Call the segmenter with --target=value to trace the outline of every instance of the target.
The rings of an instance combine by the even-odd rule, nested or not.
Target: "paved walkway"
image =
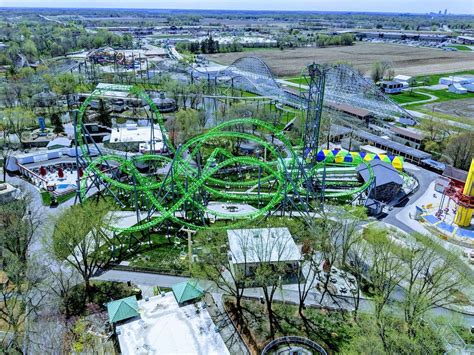
[[[434,95],[429,93],[423,92],[414,91],[415,94],[419,94],[427,96],[429,96],[429,98],[424,100],[421,100],[413,102],[408,102],[400,104],[400,106],[414,105],[419,104],[423,104],[435,101],[439,98],[438,97]]]
[[[94,279],[106,281],[126,282],[130,281],[137,285],[154,286],[165,287],[170,288],[172,285],[189,280],[190,278],[186,277],[163,275],[148,273],[136,272],[117,270],[112,269],[94,278]]]
[[[212,316],[216,324],[223,339],[231,354],[239,354],[245,355],[250,354],[246,346],[240,336],[237,330],[225,311],[223,303],[222,294],[218,293],[212,292],[208,298],[209,302],[208,311]]]

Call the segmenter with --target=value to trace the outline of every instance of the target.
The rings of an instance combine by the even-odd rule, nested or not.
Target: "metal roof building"
[[[390,154],[403,156],[406,160],[411,162],[418,163],[424,159],[428,159],[432,157],[432,155],[428,153],[405,145],[370,133],[360,130],[354,130],[353,133],[356,136],[361,140],[375,146],[375,147],[384,149]]]
[[[176,300],[178,304],[182,304],[202,297],[205,291],[198,285],[197,281],[186,281],[172,285],[172,291]]]
[[[139,316],[138,307],[136,296],[132,296],[117,300],[107,303],[107,309],[110,323],[115,323],[124,320]]]

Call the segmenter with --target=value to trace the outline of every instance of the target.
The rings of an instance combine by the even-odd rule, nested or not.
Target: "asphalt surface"
[[[387,215],[383,216],[379,219],[384,222],[395,226],[408,233],[414,233],[415,231],[408,225],[396,218],[396,215],[406,208],[413,205],[425,192],[429,186],[436,178],[440,176],[439,174],[417,167],[412,168],[409,164],[408,166],[403,167],[417,179],[419,184],[418,189],[405,200],[402,205],[397,206],[393,207],[391,211],[389,211]]]

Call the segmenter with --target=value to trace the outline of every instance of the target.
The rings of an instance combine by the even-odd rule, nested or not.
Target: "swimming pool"
[[[72,184],[59,184],[55,187],[58,189],[75,189],[76,187],[76,185]]]

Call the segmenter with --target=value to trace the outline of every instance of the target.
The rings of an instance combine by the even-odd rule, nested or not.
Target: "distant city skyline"
[[[165,0],[156,1],[146,0],[98,0],[91,2],[72,0],[1,0],[0,6],[9,7],[36,7],[67,8],[128,8],[167,9],[238,10],[313,11],[335,11],[368,12],[416,13],[445,12],[456,14],[474,14],[474,0],[459,0],[448,2],[444,0],[400,0],[396,1],[362,0],[357,1],[351,0],[272,0],[270,4],[266,1],[246,0]]]

